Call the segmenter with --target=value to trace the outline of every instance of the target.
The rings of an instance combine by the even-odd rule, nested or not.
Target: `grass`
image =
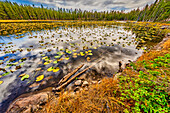
[[[56,112],[58,113],[63,112],[65,113],[70,112],[76,113],[93,112],[116,112],[114,113],[123,112],[127,113],[131,112],[138,113],[142,112],[167,113],[170,109],[170,103],[168,103],[169,99],[170,91],[168,88],[170,85],[170,60],[169,62],[170,56],[170,39],[160,46],[162,46],[162,51],[153,50],[143,55],[135,62],[129,64],[126,68],[121,74],[117,80],[115,80],[112,78],[104,78],[100,84],[92,85],[87,92],[84,90],[77,94],[73,95],[66,93],[62,94],[57,98],[55,97],[44,106],[43,110],[38,112],[45,112],[49,113]]]

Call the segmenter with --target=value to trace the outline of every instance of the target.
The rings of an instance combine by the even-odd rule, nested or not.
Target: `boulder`
[[[86,81],[84,81],[82,85],[84,88],[84,86],[88,86],[90,84]]]
[[[46,103],[47,103],[48,99],[49,92],[42,92],[37,94],[36,94],[21,98],[18,99],[11,104],[7,111],[7,113],[17,113],[15,112],[20,113],[29,113],[29,111],[34,111],[39,108],[36,106],[42,105]]]
[[[74,84],[74,85],[79,86],[82,84],[82,80],[77,80]]]

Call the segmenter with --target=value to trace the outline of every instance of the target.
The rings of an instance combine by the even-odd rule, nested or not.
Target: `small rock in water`
[[[84,88],[84,86],[88,86],[90,84],[86,81],[84,81],[82,85]]]
[[[78,80],[74,83],[76,86],[80,86],[82,84],[82,80]]]
[[[167,36],[170,36],[170,33],[167,33]]]
[[[96,84],[98,82],[96,81],[92,81],[92,84]]]
[[[98,84],[102,83],[100,82],[102,81],[98,81]]]
[[[86,91],[88,91],[88,87],[87,86],[83,89]]]
[[[168,29],[170,27],[168,26],[162,26],[161,29]]]
[[[87,75],[88,74],[85,74],[81,75],[78,79],[82,80],[86,80],[85,79]]]

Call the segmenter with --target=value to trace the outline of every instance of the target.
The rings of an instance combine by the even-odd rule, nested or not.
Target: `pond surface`
[[[62,26],[55,29],[49,30],[35,31],[30,33],[22,34],[20,35],[24,38],[16,39],[14,34],[9,37],[1,36],[0,39],[0,82],[1,80],[0,89],[0,111],[1,111],[8,106],[10,102],[20,95],[29,92],[42,89],[51,86],[56,86],[59,80],[66,74],[70,72],[79,66],[85,64],[82,69],[86,68],[88,66],[95,64],[93,69],[100,73],[111,76],[119,70],[119,63],[125,64],[135,60],[142,55],[143,50],[136,48],[139,42],[135,41],[136,36],[130,31],[125,31],[123,26],[99,26],[93,25],[95,26],[68,27],[66,28]]]

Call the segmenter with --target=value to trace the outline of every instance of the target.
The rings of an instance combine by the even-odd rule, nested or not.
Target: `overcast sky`
[[[70,9],[80,8],[84,10],[95,10],[99,11],[110,10],[128,10],[135,9],[139,7],[140,8],[144,7],[146,4],[150,4],[154,2],[156,0],[8,0],[8,1],[20,3],[25,4],[33,4],[38,5],[42,4],[49,7],[60,7]],[[4,1],[2,0],[0,0],[0,1]]]

